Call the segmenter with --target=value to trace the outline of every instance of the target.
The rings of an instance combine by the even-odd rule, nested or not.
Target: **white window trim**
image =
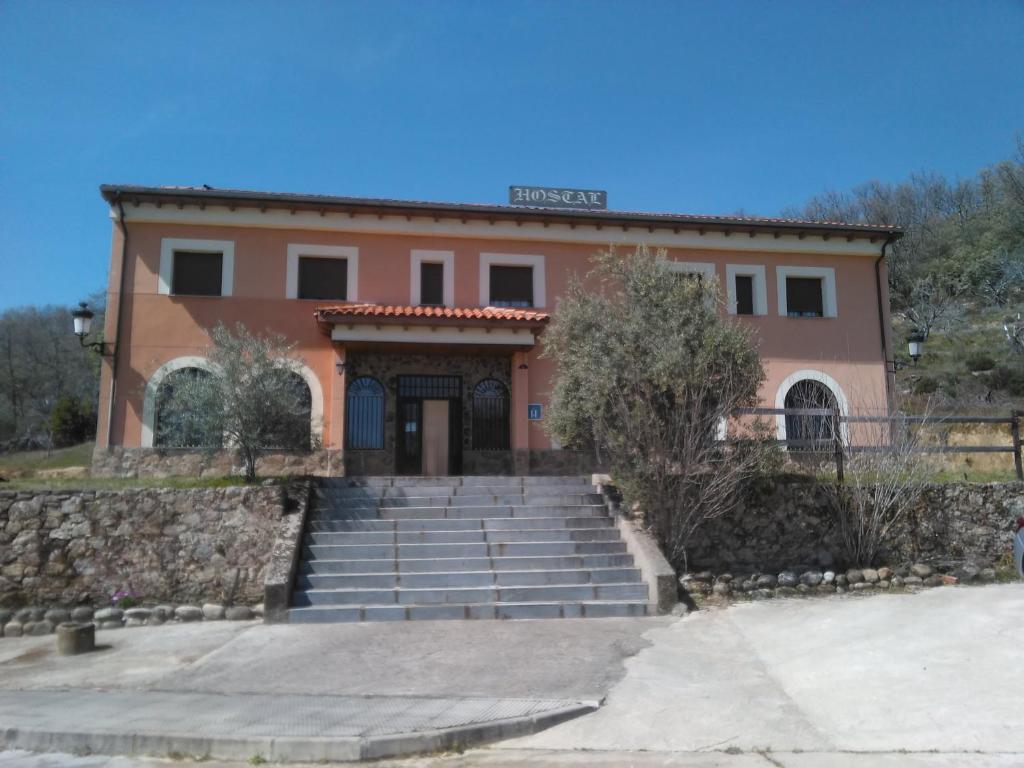
[[[287,299],[298,299],[298,284],[299,258],[303,256],[325,258],[347,259],[347,281],[345,301],[350,302],[358,301],[358,264],[359,248],[351,246],[341,246],[314,244],[299,244],[289,243],[287,247],[287,261],[285,295]]]
[[[158,281],[158,293],[164,295],[172,295],[173,269],[174,252],[179,251],[214,253],[222,253],[222,275],[221,296],[226,297],[231,296],[233,292],[234,259],[235,245],[234,241],[197,239],[161,238],[161,245]]]
[[[801,380],[811,380],[821,383],[829,389],[835,397],[841,416],[849,416],[849,403],[840,385],[833,377],[821,371],[810,369],[804,369],[795,372],[786,377],[780,385],[776,393],[775,404],[775,409],[785,409],[785,398],[791,388]],[[778,414],[776,420],[778,439],[786,440],[786,415]],[[849,443],[849,436],[848,423],[843,422],[839,430],[844,443]]]
[[[532,276],[533,280],[533,308],[543,308],[547,307],[545,292],[545,257],[541,255],[530,255],[495,253],[480,253],[479,293],[480,306],[491,306],[490,297],[490,266],[529,266],[533,268]]]
[[[786,279],[790,277],[801,278],[818,278],[822,280],[822,294],[823,316],[829,318],[837,317],[837,303],[835,273],[835,269],[830,267],[790,266],[778,266],[776,270],[778,309],[780,316],[788,317]]]
[[[160,385],[167,376],[176,371],[186,368],[196,368],[208,371],[214,371],[218,370],[215,364],[204,357],[196,356],[184,356],[170,360],[159,367],[152,375],[146,383],[144,394],[140,446],[144,448],[151,448],[154,444],[155,416],[156,400]]]
[[[422,304],[421,267],[422,263],[439,263],[443,265],[443,307],[454,307],[454,252],[442,250],[428,250],[412,249],[411,254],[410,279],[411,294],[409,303],[413,306],[418,306]]]
[[[729,314],[737,315],[736,276],[748,276],[753,278],[753,315],[758,316],[768,315],[767,302],[766,275],[765,266],[761,265],[741,264],[726,264],[726,288],[727,310]]]

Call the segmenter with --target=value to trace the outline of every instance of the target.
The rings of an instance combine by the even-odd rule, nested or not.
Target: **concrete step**
[[[406,544],[394,545],[372,544],[319,545],[303,546],[303,559],[329,559],[333,560],[378,559],[470,558],[523,557],[599,554],[619,554],[627,552],[623,541],[584,541],[443,544]]]
[[[311,512],[309,520],[315,522],[346,520],[350,521],[369,520],[422,520],[451,519],[476,519],[544,517],[562,517],[607,516],[606,507],[598,505],[560,505],[558,506],[498,506],[476,507],[405,507],[368,509],[328,510],[315,509]]]
[[[480,543],[547,542],[585,541],[617,541],[621,539],[617,529],[605,527],[571,529],[563,527],[550,529],[506,530],[467,530],[340,532],[312,532],[306,535],[304,543],[308,546],[329,545],[402,544],[457,544]]]
[[[602,504],[602,497],[596,493],[552,494],[542,494],[461,495],[417,495],[386,497],[366,496],[343,498],[323,498],[316,500],[315,504],[319,508],[335,510],[408,507],[478,507],[512,505],[522,506],[527,505],[587,505]]]
[[[312,606],[289,609],[288,617],[289,623],[324,623],[393,620],[509,619],[592,618],[623,617],[637,617],[647,615],[648,607],[646,602],[632,601],[582,601],[578,602],[466,604],[456,605],[378,605],[356,606]]]
[[[342,477],[324,478],[318,482],[320,486],[326,488],[357,488],[364,487],[373,488],[396,487],[449,487],[498,486],[567,485],[588,485],[592,482],[590,476],[444,476],[440,477],[418,476],[381,476],[379,477]]]
[[[540,496],[547,495],[592,494],[596,493],[595,488],[590,484],[566,485],[542,485],[520,486],[505,485],[489,486],[414,486],[371,488],[316,488],[316,497],[333,501],[356,501],[364,499],[400,498],[417,496],[422,497],[440,496],[445,497],[478,496],[482,497],[516,495]]]
[[[404,532],[425,531],[524,530],[545,529],[610,528],[614,524],[608,516],[586,516],[577,518],[567,517],[502,518],[450,518],[399,520],[366,519],[362,520],[338,519],[326,517],[309,520],[309,532]]]
[[[312,575],[331,574],[374,574],[391,573],[397,570],[400,574],[417,573],[438,573],[476,571],[504,571],[584,569],[633,567],[632,555],[624,554],[578,554],[574,555],[525,557],[468,557],[404,559],[400,560],[382,558],[364,559],[332,559],[302,560],[299,573]]]
[[[296,581],[296,587],[303,590],[348,589],[374,589],[467,587],[502,586],[532,586],[625,583],[638,583],[642,577],[636,568],[608,568],[549,570],[499,571],[488,570],[432,573],[328,574],[300,574]]]
[[[296,607],[319,605],[385,605],[472,604],[502,602],[509,603],[605,600],[647,600],[647,585],[642,583],[621,584],[540,585],[526,586],[499,586],[412,588],[374,589],[368,588],[299,590],[293,593],[292,605]]]

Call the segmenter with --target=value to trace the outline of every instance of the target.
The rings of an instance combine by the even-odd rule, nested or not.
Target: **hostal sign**
[[[523,186],[509,186],[509,203],[515,205],[574,209],[603,210],[607,208],[607,191]]]

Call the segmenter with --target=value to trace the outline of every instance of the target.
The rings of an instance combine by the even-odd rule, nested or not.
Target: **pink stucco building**
[[[612,244],[624,250],[641,243],[666,250],[673,269],[717,277],[726,296],[726,310],[755,328],[768,377],[762,394],[765,407],[783,407],[794,386],[810,387],[844,412],[888,403],[890,346],[884,248],[901,234],[894,227],[814,223],[783,220],[433,203],[189,188],[108,185],[101,188],[114,224],[105,332],[116,353],[103,359],[96,467],[103,471],[125,473],[179,466],[185,451],[161,431],[161,389],[184,371],[203,367],[209,329],[219,322],[244,322],[251,330],[279,332],[295,342],[309,404],[312,448],[282,460],[315,472],[335,474],[559,473],[587,460],[552,443],[543,427],[554,364],[539,357],[544,327],[572,273],[587,273],[591,254]]]

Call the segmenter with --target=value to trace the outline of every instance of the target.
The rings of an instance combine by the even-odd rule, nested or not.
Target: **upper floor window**
[[[300,256],[298,260],[298,287],[297,299],[311,299],[347,301],[347,287],[348,265],[346,258],[325,258],[309,256]]]
[[[786,281],[787,305],[787,314],[791,317],[823,317],[823,297],[822,282],[820,278],[811,278],[789,277]]]
[[[233,241],[223,241],[162,238],[158,283],[158,293],[168,295],[193,296],[228,296],[232,295],[234,247]]]
[[[533,267],[527,266],[490,266],[490,306],[501,307],[534,307],[533,280]]]
[[[791,317],[837,317],[835,278],[834,268],[812,267],[777,267],[779,315]]]
[[[420,279],[421,290],[420,305],[443,306],[444,302],[443,288],[444,264],[438,263],[422,262],[420,266],[421,281]]]
[[[454,251],[412,250],[411,257],[410,284],[411,288],[410,303],[414,306],[454,306]]]
[[[480,257],[480,303],[485,306],[506,307],[546,307],[545,296],[544,256],[483,253]]]
[[[347,246],[334,246],[314,244],[289,244],[287,254],[286,287],[286,298],[292,298],[328,301],[357,301],[358,264],[358,248]]]
[[[173,258],[171,293],[175,295],[220,296],[222,291],[223,253],[175,251]]]
[[[765,281],[765,269],[764,265],[728,264],[726,268],[726,292],[727,308],[730,314],[743,315],[762,315],[767,314],[767,299]]]

